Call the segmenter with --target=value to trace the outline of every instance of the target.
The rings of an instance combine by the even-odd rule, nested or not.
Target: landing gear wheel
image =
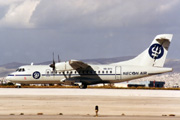
[[[16,88],[21,88],[21,86],[16,86]]]
[[[21,88],[21,84],[17,83],[15,85],[16,88]]]
[[[85,84],[83,84],[79,86],[81,90],[82,89],[86,89],[87,87],[87,85]]]

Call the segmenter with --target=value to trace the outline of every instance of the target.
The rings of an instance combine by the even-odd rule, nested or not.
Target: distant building
[[[163,88],[165,84],[165,82],[161,81],[150,81],[149,86],[150,87],[152,87]]]
[[[128,87],[145,87],[147,85],[143,84],[128,84]]]
[[[153,87],[164,88],[165,84],[165,82],[163,81],[141,81],[137,82],[131,81],[127,81],[129,82],[115,83],[114,86],[117,87],[125,87],[123,88],[132,87]],[[102,84],[99,85],[102,86]]]

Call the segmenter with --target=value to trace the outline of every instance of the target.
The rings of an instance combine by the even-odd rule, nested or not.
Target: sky
[[[4,64],[13,62],[28,63],[34,62],[35,63],[52,60],[52,54],[54,51],[56,61],[59,54],[62,61],[73,59],[78,59],[76,60],[84,59],[105,58],[109,58],[125,56],[135,56],[139,54],[149,46],[156,35],[160,34],[169,33],[174,35],[167,58],[170,59],[180,59],[180,53],[179,55],[180,47],[180,0],[0,0],[0,56],[1,54],[0,64]]]

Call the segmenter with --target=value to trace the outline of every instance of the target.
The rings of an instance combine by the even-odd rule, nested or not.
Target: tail
[[[150,48],[148,48],[143,52],[139,55],[133,59],[127,61],[121,62],[118,64],[133,65],[144,66],[148,66],[163,67],[165,62],[166,57],[168,52],[168,48],[169,48],[173,35],[171,34],[159,34],[161,35],[157,35],[149,47]]]

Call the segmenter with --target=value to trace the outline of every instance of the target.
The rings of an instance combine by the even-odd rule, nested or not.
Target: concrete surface
[[[180,91],[166,90],[138,90],[106,89],[48,89],[30,89],[22,88],[24,89],[8,88],[0,88],[0,119],[4,120],[17,119],[22,119],[24,120],[29,118],[34,120],[43,119],[45,116],[47,120],[54,119],[59,119],[59,117],[66,120],[75,119],[87,119],[85,120],[98,119],[94,116],[96,111],[94,109],[97,104],[99,107],[99,115],[98,120],[101,119],[112,119],[116,120],[120,118],[121,119],[128,120],[133,118],[134,120],[139,119],[143,119],[141,120],[147,119],[151,120],[152,119],[159,120],[163,118],[168,120],[173,118],[174,119],[180,119]],[[176,117],[162,117],[163,114],[168,116],[173,113]],[[43,113],[43,116],[37,116],[37,113]],[[22,116],[18,115],[21,113],[25,114]],[[125,114],[125,117],[120,115]],[[57,115],[61,113],[64,115]]]
[[[90,116],[63,116],[55,115],[51,116],[46,115],[40,116],[34,116],[30,115],[32,116],[0,116],[0,120],[179,120],[180,118],[180,117],[168,117],[152,116],[102,116],[98,117]]]
[[[92,96],[129,96],[127,97],[132,96],[137,97],[135,96],[153,97],[179,97],[180,99],[180,90],[152,90],[134,89],[82,89],[74,88],[76,89],[58,88],[19,88],[21,89],[15,88],[0,88],[0,95],[62,95],[67,95],[78,96],[80,95],[85,96],[83,95]]]

